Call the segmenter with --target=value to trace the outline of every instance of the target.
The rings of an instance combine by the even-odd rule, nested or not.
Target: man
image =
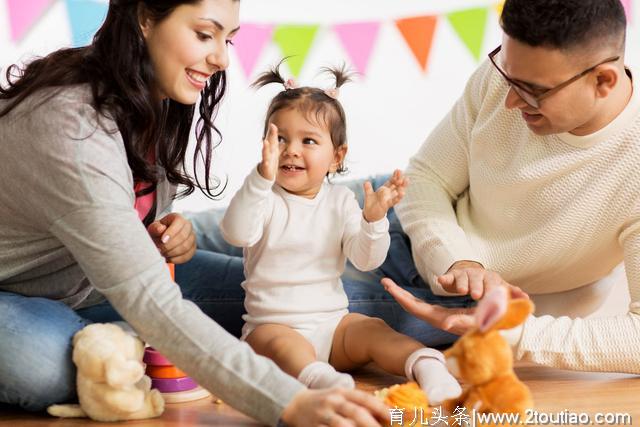
[[[467,294],[478,300],[488,287],[509,283],[516,296],[526,292],[537,302],[537,312],[521,327],[506,333],[518,358],[566,369],[640,373],[640,215],[640,94],[633,87],[631,71],[624,67],[625,15],[620,0],[506,0],[502,14],[503,42],[471,78],[461,98],[412,159],[406,174],[411,182],[403,201],[395,210],[409,239],[417,269],[436,295]],[[472,324],[470,312],[450,311],[415,299],[387,279],[383,284],[408,311],[446,330],[462,333]],[[610,291],[603,278],[624,260],[631,300],[628,313],[615,317],[582,319],[597,309]]]

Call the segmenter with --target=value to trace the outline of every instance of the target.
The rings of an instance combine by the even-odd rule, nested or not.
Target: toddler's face
[[[328,172],[335,172],[346,152],[346,147],[342,150],[335,150],[331,138],[329,131],[324,124],[313,121],[295,108],[276,111],[269,121],[277,126],[280,145],[279,169],[276,178],[276,183],[290,193],[309,198],[313,198],[317,195]]]

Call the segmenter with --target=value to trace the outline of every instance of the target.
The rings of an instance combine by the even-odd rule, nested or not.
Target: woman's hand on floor
[[[390,425],[390,417],[389,408],[378,399],[372,395],[359,390],[336,389],[310,390],[305,390],[297,394],[285,409],[282,415],[282,420],[287,426],[296,427],[350,427],[354,426],[361,427],[378,427],[382,425]]]
[[[196,237],[191,222],[178,213],[170,213],[159,220],[155,221],[148,226],[147,230],[158,248],[167,261],[176,264],[181,264],[190,260],[196,252]]]

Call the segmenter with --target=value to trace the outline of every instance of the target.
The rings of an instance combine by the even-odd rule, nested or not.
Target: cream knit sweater
[[[503,104],[509,87],[487,60],[471,78],[461,98],[433,132],[410,162],[407,173],[411,183],[403,201],[396,209],[402,224],[410,238],[417,268],[436,293],[445,293],[434,279],[458,260],[476,260],[532,295],[553,294],[565,300],[562,317],[545,316],[543,306],[523,326],[509,333],[517,358],[560,368],[583,370],[640,373],[640,96],[636,81],[633,96],[624,111],[606,127],[591,135],[580,137],[568,133],[538,137],[528,129],[518,110],[507,110]],[[604,297],[596,282],[606,276],[623,260],[626,268],[631,303],[626,314],[614,317],[583,319],[583,315],[595,309]]]

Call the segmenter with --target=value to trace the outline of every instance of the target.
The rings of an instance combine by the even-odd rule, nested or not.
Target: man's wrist
[[[451,265],[447,271],[448,272],[449,272],[454,269],[465,268],[479,268],[484,269],[484,266],[480,263],[476,261],[468,260],[461,260],[455,262]]]

